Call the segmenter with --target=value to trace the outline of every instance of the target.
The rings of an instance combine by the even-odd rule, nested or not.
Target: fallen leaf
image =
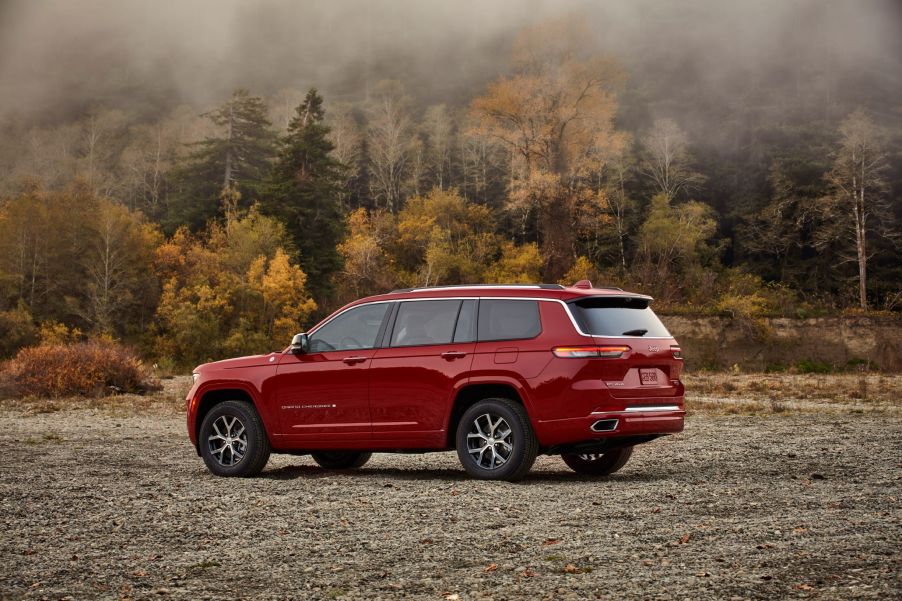
[[[522,574],[522,576],[527,577],[533,577],[537,574],[536,573],[532,568],[527,568]]]
[[[564,574],[565,573],[572,574],[576,574],[583,573],[581,569],[572,564],[567,564],[563,569]]]
[[[711,575],[710,573],[705,571],[700,571],[702,572],[697,572],[695,575],[698,577],[710,577]]]
[[[492,572],[497,571],[498,567],[496,563],[490,563],[484,570],[484,572],[489,573],[487,572]]]
[[[541,544],[544,546],[548,546],[558,544],[561,542],[559,539],[553,538],[548,538]]]
[[[688,533],[682,536],[679,540],[679,544],[684,544],[688,543],[691,537],[692,536]]]
[[[814,590],[814,587],[810,585],[803,583],[802,583],[795,586],[796,589],[808,591]]]
[[[434,541],[430,538],[425,538],[420,541],[421,544],[432,544],[433,542]]]

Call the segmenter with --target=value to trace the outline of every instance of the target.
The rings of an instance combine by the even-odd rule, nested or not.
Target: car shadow
[[[421,481],[438,480],[452,482],[472,480],[462,469],[410,469],[367,467],[351,470],[328,470],[317,466],[305,465],[286,466],[262,472],[258,477],[264,479],[277,480],[316,479],[342,477],[356,480],[365,479],[372,479],[402,481]],[[619,473],[604,477],[596,477],[580,475],[568,470],[556,471],[543,471],[529,473],[519,484],[524,485],[558,482],[652,482],[672,479],[674,475],[660,472],[633,472]]]

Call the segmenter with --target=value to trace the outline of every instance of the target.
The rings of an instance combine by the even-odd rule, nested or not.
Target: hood
[[[280,353],[272,352],[268,354],[247,356],[222,360],[204,364],[197,367],[194,371],[200,372],[212,369],[217,370],[243,368],[259,366],[273,365],[277,364]]]

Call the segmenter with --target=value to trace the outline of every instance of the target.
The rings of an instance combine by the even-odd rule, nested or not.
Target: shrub
[[[141,393],[158,387],[133,351],[115,342],[103,340],[94,340],[70,345],[48,344],[24,348],[3,367],[3,379],[8,392],[16,396],[62,397],[67,396],[103,396],[122,392]]]

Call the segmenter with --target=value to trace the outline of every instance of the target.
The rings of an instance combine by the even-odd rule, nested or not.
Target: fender
[[[449,421],[452,413],[454,404],[453,399],[456,398],[461,389],[470,386],[483,384],[494,385],[504,385],[512,387],[520,397],[534,428],[536,423],[533,413],[534,402],[527,381],[509,373],[501,372],[496,373],[483,373],[477,376],[470,376],[465,386],[461,386],[455,389],[454,395],[448,409],[443,429],[447,432],[450,427]]]
[[[197,413],[201,400],[206,394],[222,390],[240,390],[249,396],[262,421],[271,444],[273,440],[272,436],[276,423],[276,418],[269,407],[262,400],[263,394],[254,383],[245,380],[229,379],[222,377],[204,381],[193,391],[189,401],[187,414],[189,437],[196,448],[198,443],[197,432],[199,425],[196,421]]]

